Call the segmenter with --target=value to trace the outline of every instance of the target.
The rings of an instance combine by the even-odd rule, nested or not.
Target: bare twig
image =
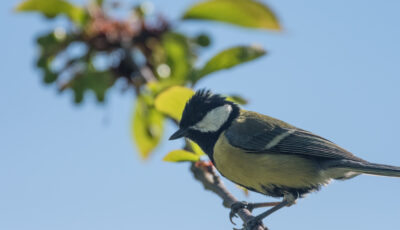
[[[205,167],[196,163],[192,163],[191,167],[190,169],[194,176],[194,178],[202,183],[205,189],[213,192],[222,198],[224,207],[229,208],[231,207],[231,205],[238,201],[227,189],[216,172],[214,166],[210,165]],[[245,223],[254,217],[250,211],[246,208],[242,208],[238,210],[238,214],[241,219]],[[269,229],[260,224],[250,230],[265,230]]]

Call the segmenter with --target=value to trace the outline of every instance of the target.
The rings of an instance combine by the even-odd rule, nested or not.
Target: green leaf
[[[104,101],[106,91],[113,85],[115,80],[111,74],[109,72],[105,71],[102,72],[98,71],[89,71],[83,79],[85,79],[87,87],[94,92],[98,101]]]
[[[196,155],[201,156],[206,154],[202,151],[202,150],[199,145],[198,146],[195,142],[188,140],[187,140],[189,145],[191,149]]]
[[[157,81],[159,82],[154,81],[152,82],[148,82],[146,85],[147,89],[154,95],[156,95],[169,88],[173,86],[175,86],[177,85],[173,83],[175,82],[169,81]]]
[[[184,150],[174,150],[167,154],[163,159],[164,161],[171,162],[196,162],[200,160],[200,156],[188,151]]]
[[[67,1],[63,0],[26,0],[18,5],[16,8],[16,11],[21,12],[36,11],[41,13],[47,17],[52,18],[58,16],[59,14],[63,14],[69,17],[74,22],[79,25],[83,22],[85,15],[85,10],[78,6],[72,4]]]
[[[69,88],[73,90],[75,98],[75,103],[79,103],[83,101],[84,97],[84,93],[88,90],[91,90],[95,94],[98,101],[103,102],[105,98],[105,94],[110,87],[114,84],[115,80],[111,74],[107,71],[101,71],[87,70],[83,73],[77,73],[70,81],[66,86],[65,89]]]
[[[189,48],[188,42],[187,38],[183,35],[176,33],[168,33],[163,36],[162,44],[165,50],[167,61],[167,65],[171,71],[171,75],[168,77],[173,80],[174,84],[180,84],[184,83],[188,76],[194,57]]]
[[[46,84],[50,84],[55,82],[60,74],[54,71],[51,67],[51,65],[56,58],[58,54],[64,51],[68,44],[75,39],[74,37],[65,35],[62,39],[56,36],[56,32],[54,31],[43,35],[37,38],[37,43],[40,49],[40,54],[37,60],[36,66],[43,71],[43,79]]]
[[[36,41],[39,47],[41,52],[41,56],[38,61],[40,61],[37,66],[44,66],[42,65],[46,63],[44,61],[50,58],[53,58],[59,53],[66,49],[68,45],[72,42],[76,40],[76,37],[75,37],[71,35],[66,35],[61,39],[56,35],[57,33],[55,29],[55,31],[39,36]]]
[[[44,72],[44,77],[43,79],[46,84],[49,84],[55,82],[57,80],[58,76],[57,74],[53,72],[48,68],[46,68]]]
[[[180,120],[183,110],[187,101],[193,96],[194,92],[193,90],[185,87],[179,86],[174,86],[170,88],[166,90],[165,90],[156,97],[155,102],[155,108],[159,111],[172,118],[178,121]]]
[[[264,29],[275,30],[279,30],[281,29],[277,18],[271,9],[263,3],[253,0],[209,0],[197,3],[185,12],[183,19],[188,19],[207,20],[218,21],[244,27]]]
[[[163,115],[153,108],[148,105],[145,101],[144,95],[136,99],[136,104],[134,112],[132,128],[133,136],[139,151],[139,153],[142,159],[147,159],[154,149],[156,148],[160,141],[162,136],[164,124],[164,119]]]
[[[236,95],[231,95],[226,98],[226,99],[235,103],[242,105],[244,105],[248,103],[247,99],[243,98],[242,96]]]
[[[266,54],[265,50],[257,46],[238,46],[231,48],[227,49],[219,53],[208,61],[203,68],[199,70],[194,76],[193,82],[196,82],[203,77],[209,74],[220,70],[227,69],[231,68],[237,65],[253,60]]]

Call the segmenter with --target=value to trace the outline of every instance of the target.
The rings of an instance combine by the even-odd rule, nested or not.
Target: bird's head
[[[187,137],[195,141],[196,141],[196,135],[209,134],[215,134],[227,128],[228,123],[239,114],[239,108],[236,104],[217,94],[212,94],[210,90],[201,89],[203,90],[198,90],[186,104],[179,125],[179,130],[174,133],[169,139],[172,140],[183,137]]]

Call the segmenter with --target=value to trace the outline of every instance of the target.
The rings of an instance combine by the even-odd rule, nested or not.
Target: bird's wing
[[[330,159],[348,159],[350,160],[363,161],[347,151],[330,141],[312,133],[295,127],[283,122],[263,115],[247,112],[246,116],[239,117],[226,131],[225,134],[230,144],[234,146],[245,150],[250,153],[292,154]],[[266,120],[271,122],[265,122]]]

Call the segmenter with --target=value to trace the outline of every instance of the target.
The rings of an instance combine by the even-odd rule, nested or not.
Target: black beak
[[[178,129],[175,133],[170,136],[169,140],[174,140],[185,136],[187,132],[187,130],[185,129]]]

